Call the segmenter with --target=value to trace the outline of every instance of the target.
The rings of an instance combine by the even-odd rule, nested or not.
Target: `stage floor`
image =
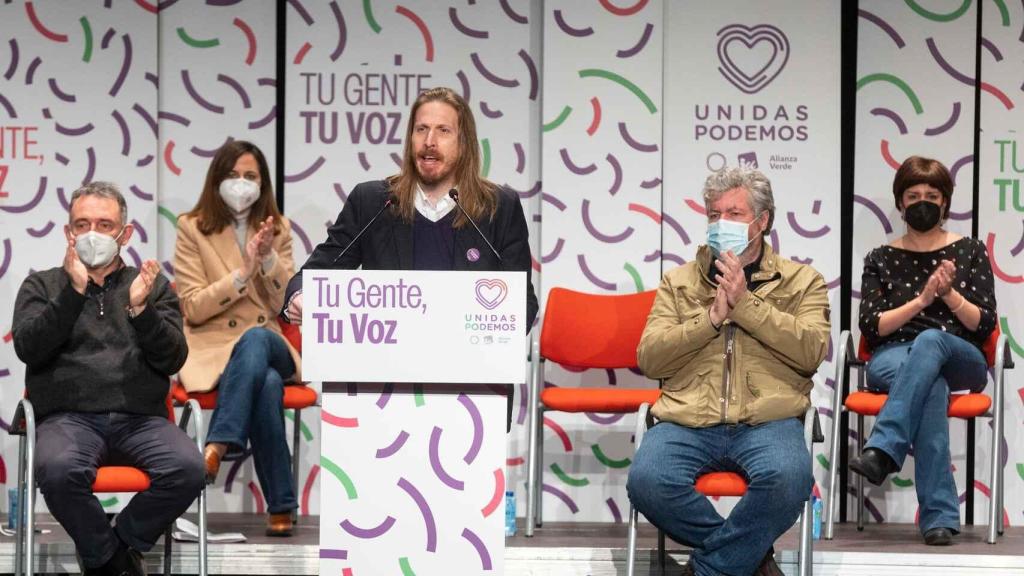
[[[859,535],[853,524],[838,525],[835,541],[815,541],[813,573],[817,575],[899,575],[1024,576],[1024,528],[1010,527],[996,546],[985,543],[986,526],[966,527],[951,547],[926,547],[912,524],[870,525]],[[533,538],[523,538],[521,519],[519,535],[508,539],[505,556],[505,575],[625,575],[626,525],[619,524],[552,522],[537,530]],[[270,538],[263,535],[264,517],[251,514],[211,514],[209,520],[212,532],[243,532],[248,541],[240,544],[209,544],[209,574],[318,574],[318,517],[303,518],[292,538]],[[37,549],[42,557],[36,572],[78,574],[73,545],[50,516],[39,515],[38,526],[52,531],[37,537]],[[639,535],[637,576],[658,575],[656,563],[656,530],[643,523]],[[197,545],[176,542],[171,571],[176,574],[197,573]],[[788,576],[796,573],[796,528],[776,542],[777,559]],[[0,537],[0,573],[13,573],[13,537]],[[670,543],[667,574],[676,575],[687,556],[687,549]],[[162,542],[146,557],[151,575],[162,571]]]

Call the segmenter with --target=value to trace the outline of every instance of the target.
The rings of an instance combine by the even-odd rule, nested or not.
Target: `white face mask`
[[[109,264],[117,256],[120,247],[117,241],[125,229],[123,227],[121,233],[114,237],[94,231],[90,231],[77,236],[75,240],[75,249],[78,256],[85,266],[89,268],[101,268]]]
[[[219,193],[224,202],[236,213],[243,212],[253,205],[259,197],[260,193],[260,188],[258,184],[250,180],[242,178],[235,178],[233,179],[226,179],[222,181],[219,187]]]

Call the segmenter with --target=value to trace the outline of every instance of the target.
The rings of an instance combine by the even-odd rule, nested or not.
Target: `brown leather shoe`
[[[215,481],[219,470],[222,458],[222,454],[215,448],[211,445],[207,445],[204,450],[204,455],[206,474],[206,483],[211,486]]]
[[[292,515],[290,512],[275,514],[269,514],[267,520],[266,535],[274,537],[288,537],[292,535],[293,528]]]

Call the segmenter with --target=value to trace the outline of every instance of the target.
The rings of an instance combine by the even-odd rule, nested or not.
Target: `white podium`
[[[303,378],[323,381],[320,478],[320,574],[364,575],[503,574],[507,385],[525,381],[526,279],[524,272],[330,271],[305,271],[303,281]]]

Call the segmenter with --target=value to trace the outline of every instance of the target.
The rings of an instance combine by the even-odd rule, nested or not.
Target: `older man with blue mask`
[[[805,445],[801,418],[810,404],[811,377],[826,354],[830,327],[827,288],[820,274],[810,267],[778,256],[764,240],[771,230],[775,209],[770,181],[761,173],[750,168],[727,168],[709,175],[702,190],[708,217],[707,245],[700,247],[694,260],[664,274],[638,350],[639,366],[648,377],[663,380],[663,392],[651,411],[658,422],[647,433],[631,467],[627,487],[631,502],[654,524],[678,541],[694,548],[683,575],[782,575],[774,559],[773,542],[795,522],[812,489],[811,458]],[[748,490],[727,518],[723,518],[706,498],[694,490],[697,477],[707,472],[734,471],[748,480]]]

